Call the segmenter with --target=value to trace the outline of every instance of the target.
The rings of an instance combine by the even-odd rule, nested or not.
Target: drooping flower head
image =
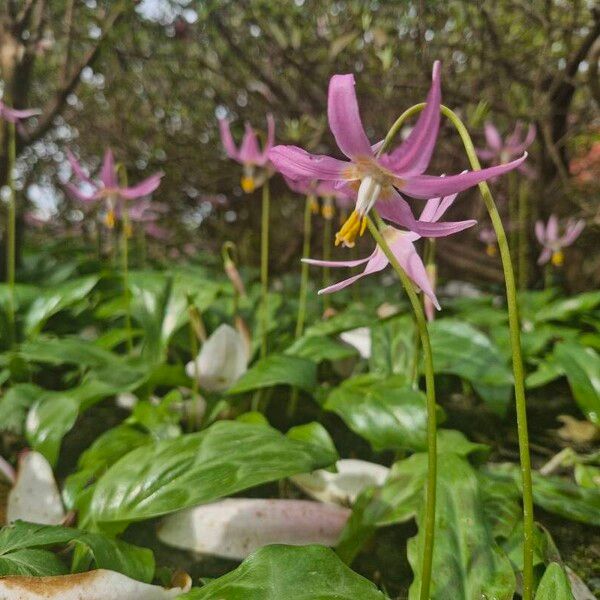
[[[553,214],[549,218],[546,225],[541,221],[537,221],[535,225],[535,231],[538,242],[544,247],[538,259],[538,264],[543,265],[551,261],[554,266],[559,267],[564,264],[564,256],[563,249],[568,246],[572,245],[582,232],[586,223],[582,220],[569,219],[565,225],[564,232],[561,236],[559,230],[559,222],[557,216]]]
[[[382,233],[391,250],[401,266],[408,276],[423,292],[439,311],[440,306],[435,294],[434,287],[428,275],[426,268],[417,252],[414,244],[421,236],[413,231],[402,231],[391,226],[386,226]],[[363,259],[344,261],[326,261],[311,259],[301,259],[308,264],[325,267],[354,267],[365,264],[365,268],[363,272],[320,290],[318,294],[325,294],[338,291],[354,283],[364,277],[383,270],[390,263],[382,250],[378,245],[371,255]],[[430,199],[426,204],[419,219],[419,223],[437,223],[454,201],[458,194],[454,194],[447,197]],[[467,220],[462,222],[446,223],[447,227],[445,235],[456,233],[474,225],[477,221]]]
[[[239,150],[236,146],[231,131],[229,121],[224,118],[219,118],[219,126],[222,143],[228,156],[243,165],[244,173],[241,179],[241,185],[244,192],[251,193],[265,181],[269,175],[270,165],[268,155],[275,142],[275,122],[273,117],[270,113],[267,117],[267,137],[262,150],[259,145],[257,134],[249,123],[245,122],[245,131]]]
[[[160,172],[154,174],[134,186],[120,186],[117,169],[111,149],[105,151],[103,163],[100,172],[99,179],[92,179],[85,171],[70,150],[67,149],[67,157],[75,177],[78,181],[79,186],[68,182],[64,185],[71,196],[87,205],[101,201],[105,201],[108,207],[107,224],[110,228],[114,226],[116,215],[115,211],[119,210],[119,202],[133,200],[149,195],[157,189],[164,174]]]
[[[477,149],[477,154],[481,159],[497,165],[506,164],[523,154],[535,140],[536,136],[536,128],[534,124],[530,124],[526,135],[523,129],[523,123],[519,121],[515,126],[514,132],[503,139],[499,131],[489,120],[484,126],[484,131],[487,147],[482,149]],[[519,170],[527,175],[532,176],[533,172],[525,164],[519,165]]]
[[[400,195],[399,191],[416,198],[426,199],[436,196],[446,196],[460,192],[480,182],[503,174],[519,166],[526,159],[526,154],[513,162],[483,170],[442,177],[424,175],[432,155],[439,130],[441,97],[440,64],[437,60],[433,67],[432,85],[428,95],[426,105],[413,129],[405,141],[389,152],[379,154],[380,144],[372,146],[367,137],[360,117],[353,74],[335,75],[330,79],[328,99],[328,122],[339,148],[350,160],[346,161],[323,155],[313,155],[296,146],[275,146],[269,153],[269,157],[279,171],[292,179],[314,179],[334,182],[337,187],[348,185],[357,192],[356,208],[336,236],[336,244],[342,243],[346,246],[353,246],[357,236],[362,235],[366,227],[366,215],[375,204],[384,218],[424,236],[434,237],[446,235],[450,223],[440,224],[416,220],[406,200]]]
[[[341,187],[336,187],[334,182],[330,181],[318,181],[306,179],[293,179],[283,176],[290,190],[302,195],[310,195],[314,196],[311,208],[313,214],[318,214],[320,209],[317,198],[323,198],[323,203],[321,210],[323,218],[330,220],[334,217],[334,209],[333,200],[341,208],[346,209],[354,204],[356,197],[356,193],[347,186]]]

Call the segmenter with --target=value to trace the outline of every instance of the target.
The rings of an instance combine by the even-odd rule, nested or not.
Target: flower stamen
[[[335,239],[335,245],[338,246],[341,242],[345,247],[354,248],[356,238],[363,235],[367,226],[367,217],[359,214],[357,210],[354,210],[350,216],[336,234]]]
[[[552,264],[556,267],[560,267],[563,266],[564,262],[564,253],[560,250],[558,250],[553,252],[551,259]]]

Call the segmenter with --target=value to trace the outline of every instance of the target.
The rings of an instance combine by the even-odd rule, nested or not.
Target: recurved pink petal
[[[228,120],[224,118],[220,118],[218,121],[221,139],[223,145],[227,155],[234,160],[239,161],[239,153],[236,146],[231,133],[230,125]]]
[[[499,165],[476,171],[468,171],[460,174],[442,177],[423,175],[412,176],[406,179],[405,183],[401,188],[403,192],[413,197],[425,199],[437,196],[446,196],[463,191],[481,182],[504,174],[516,168],[523,163],[527,156],[526,152],[522,157],[506,164]]]
[[[538,265],[543,265],[549,262],[552,256],[553,251],[549,248],[544,248],[541,253],[538,259]]]
[[[155,191],[159,186],[164,173],[160,172],[152,175],[146,179],[134,186],[126,188],[121,188],[120,191],[121,196],[126,199],[134,199],[148,195]]]
[[[429,164],[436,142],[439,129],[440,119],[441,91],[441,64],[438,60],[434,62],[432,73],[432,84],[426,100],[426,105],[413,129],[406,140],[396,149],[389,154],[390,167],[396,172],[405,175],[419,175],[423,173]]]
[[[117,175],[115,166],[114,161],[114,157],[111,149],[107,148],[105,152],[103,163],[102,165],[100,177],[103,184],[106,188],[114,188],[118,186]]]
[[[484,126],[484,132],[487,144],[489,148],[495,151],[501,151],[503,144],[501,136],[497,128],[490,122],[486,122]]]
[[[520,154],[526,150],[535,140],[537,131],[535,124],[530,124],[525,139],[521,142],[517,139],[511,149],[515,155]]]
[[[255,131],[249,123],[245,123],[245,131],[239,151],[239,157],[242,162],[248,164],[259,164],[262,162],[263,158]]]
[[[542,245],[546,244],[545,226],[543,222],[544,221],[538,220],[535,224],[535,232],[538,242]]]
[[[67,158],[72,170],[75,175],[79,180],[87,182],[91,182],[90,178],[85,171],[70,149],[67,148],[66,151]]]
[[[581,220],[577,221],[570,220],[567,225],[565,235],[561,239],[561,245],[564,247],[571,245],[579,236],[585,227],[585,221]]]
[[[273,115],[270,112],[267,116],[267,138],[263,153],[266,160],[268,156],[268,151],[274,146],[275,140],[275,120]]]
[[[498,154],[497,152],[491,150],[485,149],[481,149],[477,148],[476,152],[479,158],[485,161],[490,161],[496,158],[497,158]]]
[[[440,310],[440,306],[435,294],[424,265],[413,244],[407,236],[398,231],[389,243],[390,248],[396,257],[399,263],[410,278],[430,299],[438,310]]]
[[[278,171],[284,175],[293,179],[316,179],[329,180],[356,179],[358,177],[352,177],[348,178],[345,174],[350,166],[350,163],[343,161],[324,155],[313,155],[296,146],[291,146],[279,145],[272,148],[268,154],[269,159]]]
[[[551,243],[557,241],[559,236],[559,223],[558,218],[555,214],[551,214],[548,220],[546,228],[546,238],[547,242]]]
[[[363,272],[322,289],[318,291],[318,295],[332,293],[338,291],[354,283],[360,279],[366,276],[382,270],[388,265],[388,261],[383,252],[377,247],[373,254],[371,256]]]
[[[354,159],[359,157],[372,156],[371,145],[367,137],[362,124],[355,91],[355,82],[353,74],[335,75],[330,79],[328,97],[328,119],[331,130],[341,151],[349,158]]]
[[[88,194],[83,192],[76,186],[68,182],[63,185],[67,191],[74,199],[86,204],[90,204],[96,200],[95,196],[93,192]]]
[[[315,259],[306,258],[302,258],[301,261],[305,263],[313,266],[338,268],[339,267],[355,267],[363,264],[367,262],[373,258],[373,254],[365,258],[353,260],[339,261],[330,261]]]

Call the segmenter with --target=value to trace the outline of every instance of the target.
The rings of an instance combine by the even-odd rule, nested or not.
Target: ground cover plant
[[[325,2],[249,3],[168,1],[55,3],[33,0],[0,7],[2,236],[4,280],[0,287],[0,598],[231,599],[590,599],[600,593],[600,297],[598,283],[598,76],[600,12],[584,3],[568,10],[560,3],[504,3],[474,13],[468,4]]]

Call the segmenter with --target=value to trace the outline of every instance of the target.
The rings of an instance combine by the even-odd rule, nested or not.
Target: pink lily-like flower
[[[245,193],[251,193],[269,177],[271,169],[268,155],[275,142],[275,123],[273,115],[267,114],[267,139],[261,151],[256,132],[248,122],[245,123],[245,132],[239,150],[236,146],[231,131],[229,121],[223,117],[219,119],[219,126],[222,143],[228,156],[243,165],[244,173],[241,179],[241,186]],[[261,171],[256,173],[257,167]]]
[[[115,211],[119,211],[119,202],[132,200],[149,195],[157,189],[164,174],[160,172],[154,174],[134,186],[126,187],[119,185],[118,174],[111,149],[106,150],[98,181],[90,178],[71,151],[67,149],[67,157],[75,176],[88,190],[84,190],[68,181],[65,186],[71,196],[85,204],[89,204],[101,201],[106,201],[108,206],[107,225],[113,228],[115,220]]]
[[[552,213],[546,225],[541,221],[537,221],[535,225],[535,232],[539,243],[544,247],[538,259],[538,264],[543,265],[551,261],[554,266],[559,267],[564,264],[564,257],[563,248],[572,245],[582,232],[586,223],[582,220],[569,219],[566,224],[562,237],[559,233],[559,224],[557,216]]]
[[[503,139],[498,129],[490,122],[486,122],[484,126],[484,131],[487,147],[482,149],[477,149],[477,154],[482,160],[489,161],[497,165],[505,164],[523,154],[535,140],[536,136],[536,128],[534,124],[530,124],[526,135],[523,130],[523,124],[518,121],[512,134]],[[529,176],[533,176],[533,172],[529,169],[527,165],[523,164],[518,167],[520,171]]]
[[[346,209],[353,205],[357,196],[348,186],[340,187],[335,187],[335,182],[329,181],[318,181],[306,179],[300,179],[294,180],[284,176],[284,179],[291,190],[302,195],[314,194],[314,202],[311,208],[313,214],[319,214],[319,205],[316,198],[333,199],[340,208]],[[322,212],[325,219],[332,219],[334,215],[334,206],[330,201],[323,204]]]
[[[432,85],[427,98],[427,103],[410,135],[400,146],[388,153],[376,154],[382,144],[371,145],[364,130],[359,112],[353,75],[335,75],[330,79],[328,99],[328,117],[330,128],[340,149],[351,160],[345,161],[323,155],[313,155],[296,146],[275,146],[269,153],[269,157],[279,171],[292,179],[313,179],[337,182],[337,186],[350,185],[357,193],[356,208],[336,236],[336,244],[342,243],[347,246],[353,246],[358,235],[362,235],[366,227],[366,215],[375,204],[382,217],[424,236],[434,237],[447,235],[451,223],[433,223],[416,221],[408,203],[397,190],[413,197],[423,199],[454,194],[471,187],[482,181],[501,175],[519,166],[525,159],[527,154],[510,163],[481,170],[442,177],[424,175],[432,156],[439,128],[441,97],[440,64],[437,60],[433,66]]]
[[[413,243],[422,236],[412,231],[402,231],[390,226],[386,226],[382,233],[392,252],[408,276],[423,292],[431,301],[439,311],[440,307],[425,266],[417,252]],[[378,245],[371,255],[363,259],[344,261],[327,261],[311,259],[301,259],[311,265],[336,268],[341,267],[354,267],[366,264],[363,272],[320,290],[318,294],[325,294],[338,291],[354,283],[364,277],[383,270],[390,263],[382,250]],[[436,223],[454,202],[457,193],[447,197],[430,199],[426,204],[419,219],[420,223]],[[456,233],[474,225],[477,221],[471,220],[451,223],[445,235]]]
[[[19,125],[22,120],[41,114],[41,110],[37,109],[16,109],[8,107],[7,105],[0,100],[0,118],[8,122]]]

